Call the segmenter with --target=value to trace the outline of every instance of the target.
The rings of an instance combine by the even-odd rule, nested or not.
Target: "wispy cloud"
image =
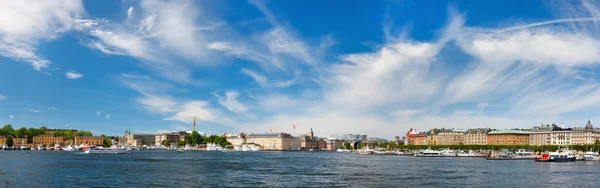
[[[151,78],[147,75],[139,75],[131,73],[127,74],[128,73],[122,73],[122,76],[129,78],[138,78],[145,79],[149,79]]]
[[[71,79],[77,79],[85,77],[83,75],[72,70],[65,73],[66,78]]]
[[[53,107],[46,107],[49,109],[54,110],[59,110],[57,108]]]
[[[51,62],[40,55],[36,53],[38,44],[45,40],[51,40],[57,38],[60,34],[73,29],[77,29],[81,15],[85,14],[82,2],[78,0],[56,0],[58,1],[36,2],[34,7],[30,1],[20,1],[16,2],[4,1],[0,2],[0,7],[4,8],[0,15],[1,18],[16,18],[14,19],[4,19],[0,20],[0,44],[0,55],[16,60],[29,63],[35,70],[42,71],[50,66]]]
[[[96,112],[96,114],[98,117],[101,113],[102,112]]]
[[[112,116],[110,114],[106,114],[105,118],[110,118]]]
[[[4,95],[0,95],[0,100],[5,100],[8,98]]]
[[[229,110],[229,111],[240,114],[246,113],[248,109],[244,104],[240,103],[237,99],[239,97],[239,93],[236,91],[226,91],[225,96],[221,96],[215,92],[211,93],[218,98],[218,100],[219,104],[223,106]]]
[[[39,110],[30,109],[29,111],[31,112],[38,113],[42,112],[43,111]]]
[[[9,115],[10,119],[14,119],[14,116],[13,115]]]

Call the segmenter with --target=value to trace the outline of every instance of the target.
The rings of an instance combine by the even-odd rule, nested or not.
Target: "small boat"
[[[45,150],[45,148],[43,146],[39,145],[38,146],[37,150],[39,151],[40,150]]]
[[[600,156],[598,152],[595,152],[589,151],[585,153],[584,158],[585,161],[595,161],[600,160]]]
[[[246,152],[247,151],[251,151],[251,148],[246,145],[242,146],[242,151]]]
[[[184,151],[180,149],[175,152],[181,153],[185,152]]]
[[[415,157],[442,157],[443,155],[441,151],[432,150],[428,149],[424,150],[419,153],[414,154]]]
[[[251,147],[250,150],[254,152],[258,151],[262,151],[262,148],[258,147]]]
[[[236,151],[243,151],[243,147],[241,146],[234,146],[233,150]]]
[[[466,152],[464,151],[457,152],[457,157],[485,157],[485,154],[480,154],[475,152],[471,150],[471,151]]]
[[[442,155],[442,156],[447,157],[455,157],[457,156],[456,151],[454,151],[449,149],[445,149],[441,151]]]

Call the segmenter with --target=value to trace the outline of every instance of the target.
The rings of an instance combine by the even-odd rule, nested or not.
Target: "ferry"
[[[440,151],[433,150],[427,149],[428,150],[424,150],[419,153],[414,154],[415,157],[442,157],[443,155],[444,154]]]
[[[243,151],[243,147],[241,146],[234,146],[234,151]]]
[[[595,161],[600,160],[600,156],[598,152],[595,152],[589,151],[585,153],[584,158],[585,161]]]
[[[130,154],[131,152],[132,151],[122,148],[87,148],[84,153],[87,154]]]
[[[455,157],[457,156],[456,151],[454,151],[449,149],[445,149],[441,151],[442,155],[442,156],[447,157]]]
[[[465,151],[460,151],[456,153],[457,157],[485,157],[485,154],[480,154],[475,152],[471,150],[467,152]]]
[[[207,146],[206,151],[221,151],[224,149],[221,146],[213,143],[208,143]]]

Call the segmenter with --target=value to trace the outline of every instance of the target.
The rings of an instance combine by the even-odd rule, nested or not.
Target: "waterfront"
[[[6,151],[0,153],[1,162],[0,175],[0,187],[87,187],[99,185],[114,187],[254,187],[293,187],[297,186],[310,187],[410,187],[414,186],[437,187],[524,187],[540,186],[561,187],[596,187],[600,185],[598,181],[600,161],[581,161],[570,163],[537,163],[533,161],[488,161],[482,158],[419,158],[410,156],[386,155],[355,155],[347,153],[325,152],[218,152],[188,151],[181,153],[170,151],[137,151],[127,155],[76,155],[71,152],[47,151]]]

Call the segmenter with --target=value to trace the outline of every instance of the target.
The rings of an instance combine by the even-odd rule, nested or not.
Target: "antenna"
[[[193,126],[193,131],[196,131],[196,117],[194,117]]]

